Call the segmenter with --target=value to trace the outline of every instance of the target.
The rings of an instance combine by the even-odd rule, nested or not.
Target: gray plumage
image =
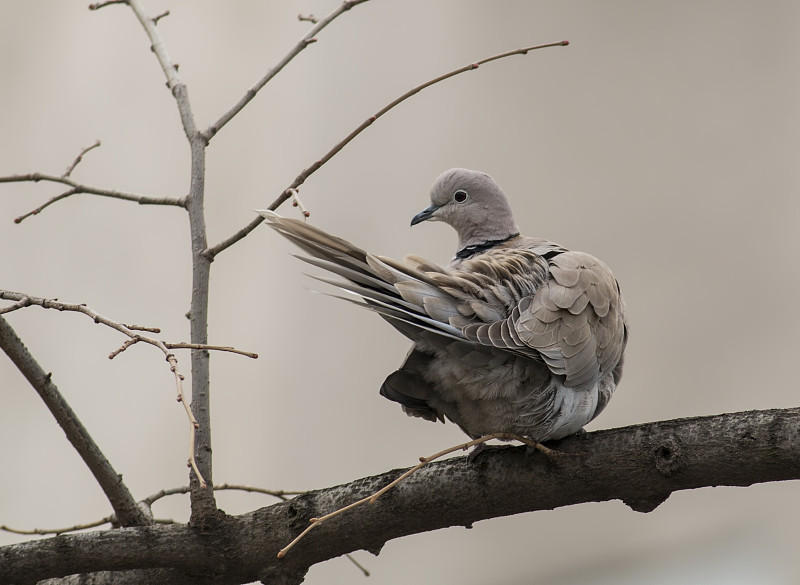
[[[387,377],[379,393],[401,404],[405,413],[432,421],[450,419],[472,438],[499,432],[514,433],[538,441],[561,438],[577,432],[604,409],[620,380],[627,335],[624,304],[615,277],[604,263],[586,253],[571,251],[549,241],[520,235],[507,198],[495,181],[484,173],[454,168],[442,174],[432,186],[431,205],[412,219],[412,226],[425,220],[446,222],[457,231],[459,242],[455,257],[445,268],[413,255],[400,262],[372,254],[304,222],[261,210],[267,224],[311,255],[300,258],[343,279],[318,278],[364,300],[346,299],[378,313],[414,343],[402,367]]]

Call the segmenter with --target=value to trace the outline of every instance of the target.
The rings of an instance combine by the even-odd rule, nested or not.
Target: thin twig
[[[288,500],[287,496],[292,496],[305,494],[307,492],[301,491],[273,490],[248,485],[223,483],[214,485],[214,491],[227,490],[241,491],[264,494],[272,496],[284,501]],[[190,486],[183,486],[179,487],[162,490],[143,499],[142,503],[150,507],[156,501],[167,496],[186,494],[191,490]]]
[[[167,87],[172,93],[176,100],[183,128],[190,145],[194,145],[199,137],[204,143],[203,147],[207,142],[204,137],[197,130],[192,112],[185,85],[180,78],[177,65],[173,62],[169,56],[157,27],[157,18],[149,18],[138,0],[125,0],[125,2],[132,10],[142,26],[150,41],[152,50],[167,80]]]
[[[30,305],[30,300],[28,297],[24,297],[15,303],[11,305],[6,307],[0,308],[0,315],[11,312],[26,307]]]
[[[109,355],[109,359],[111,359],[131,344],[142,341],[156,347],[164,353],[170,366],[170,370],[175,377],[178,394],[178,401],[182,402],[190,422],[190,439],[191,449],[189,465],[194,469],[198,479],[202,486],[206,486],[205,480],[198,470],[194,453],[194,447],[195,431],[197,427],[197,422],[189,406],[184,399],[182,384],[184,377],[177,368],[177,360],[163,341],[136,333],[121,323],[117,322],[105,317],[83,304],[64,303],[53,299],[41,298],[5,290],[0,290],[0,299],[19,301],[27,299],[29,304],[60,311],[70,311],[82,313],[92,318],[94,322],[105,325],[127,336],[134,341],[125,343],[122,349],[116,351]]]
[[[357,5],[365,2],[368,0],[347,0],[328,15],[319,21],[308,33],[304,35],[286,55],[247,91],[243,97],[214,123],[202,133],[208,142],[235,116],[255,97],[257,93],[306,47],[316,41],[316,35],[340,15]]]
[[[113,522],[115,518],[114,516],[108,516],[99,520],[83,524],[78,524],[70,527],[51,529],[41,529],[37,528],[31,529],[17,529],[4,525],[0,525],[0,530],[16,534],[27,535],[47,535],[52,534],[59,535],[64,533],[77,531],[92,528]]]
[[[292,198],[292,206],[297,207],[300,211],[305,220],[310,216],[310,212],[306,209],[301,200],[297,189],[290,189]]]
[[[59,535],[97,527],[106,524],[114,524],[117,520],[116,516],[112,515],[95,521],[64,528],[46,529],[41,529],[37,528],[31,529],[17,529],[4,525],[0,525],[0,530],[12,533],[26,535],[48,535],[50,534]],[[163,519],[155,518],[151,521],[155,524],[160,524],[164,525],[177,524],[173,519]]]
[[[536,442],[525,437],[508,433],[495,433],[445,449],[428,457],[420,457],[420,462],[408,470],[384,487],[375,493],[334,511],[321,517],[310,519],[310,524],[291,542],[277,553],[277,558],[283,558],[291,548],[297,544],[308,532],[325,521],[358,506],[368,502],[372,505],[382,495],[427,464],[448,454],[461,450],[465,450],[494,439],[509,440],[515,440],[548,454],[552,454],[551,450]]]
[[[199,427],[199,424],[195,417],[189,404],[185,399],[183,388],[183,382],[185,378],[182,373],[178,370],[177,361],[173,353],[168,353],[166,359],[170,365],[170,371],[174,374],[177,388],[177,401],[183,405],[190,422],[190,428],[189,455],[187,464],[194,472],[199,482],[201,488],[206,488],[207,484],[197,464],[195,453],[196,431]]]
[[[68,178],[76,167],[82,160],[85,154],[93,149],[100,147],[101,143],[99,139],[92,144],[88,147],[84,148],[74,160],[67,168],[61,178]]]
[[[125,324],[125,326],[132,330],[139,331],[144,331],[158,334],[161,333],[161,329],[156,327],[141,326],[137,325],[129,324]]]
[[[171,349],[190,349],[207,350],[229,352],[245,356],[256,360],[259,356],[255,353],[237,349],[233,347],[203,344],[198,344],[182,342],[177,343],[165,343],[166,346]]]
[[[318,23],[318,19],[312,14],[307,15],[299,14],[298,13],[298,17],[297,17],[299,21],[305,21],[313,23],[311,24],[316,24]]]
[[[154,24],[158,24],[158,21],[165,17],[170,15],[170,12],[171,11],[167,10],[162,13],[152,18],[152,20]]]
[[[370,572],[362,565],[349,553],[345,554],[346,559],[347,558],[359,569],[360,569],[365,577],[369,577],[370,576]]]
[[[110,5],[119,4],[128,4],[127,0],[104,0],[106,1],[91,4],[88,6],[89,10],[98,10],[102,8]]]
[[[120,354],[125,351],[130,347],[141,340],[137,337],[131,338],[127,340],[118,348],[110,353],[108,357],[109,359],[113,359]]]
[[[36,215],[54,203],[71,195],[83,193],[135,202],[142,205],[167,205],[185,207],[186,203],[185,198],[159,198],[94,187],[75,182],[66,174],[62,176],[58,176],[41,173],[27,173],[29,174],[6,176],[0,177],[0,183],[23,182],[38,182],[43,181],[63,184],[72,188],[52,198],[33,210],[14,219],[16,224],[31,216]]]
[[[177,70],[169,57],[159,34],[156,28],[156,20],[147,16],[137,0],[125,0],[125,2],[132,10],[147,34],[151,42],[151,49],[155,54],[160,65],[167,79],[167,87],[172,91],[175,86],[181,83]]]
[[[290,198],[295,190],[304,183],[306,179],[340,151],[359,134],[372,124],[379,118],[404,101],[428,87],[462,73],[476,69],[481,65],[487,63],[514,55],[525,55],[531,51],[545,48],[569,45],[568,41],[558,42],[526,47],[491,56],[439,76],[413,88],[391,102],[375,114],[364,121],[346,137],[338,143],[322,157],[318,159],[310,166],[301,172],[291,185],[282,191],[280,195],[266,208],[273,211]],[[263,218],[259,216],[231,236],[205,251],[206,255],[212,259],[221,252],[244,238],[262,222]]]

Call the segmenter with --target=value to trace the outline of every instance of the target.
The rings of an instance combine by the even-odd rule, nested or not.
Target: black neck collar
[[[519,236],[519,233],[514,233],[505,238],[493,240],[489,240],[479,244],[475,244],[464,247],[455,254],[455,258],[463,260],[467,259],[476,254],[481,253],[507,241]]]

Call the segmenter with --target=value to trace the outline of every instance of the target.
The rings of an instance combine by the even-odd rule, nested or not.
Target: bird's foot
[[[467,457],[469,463],[472,463],[478,455],[482,453],[502,449],[506,447],[499,445],[489,445],[486,443],[480,443],[472,448]]]
[[[557,450],[546,446],[541,443],[536,442],[535,444],[526,443],[526,455],[531,456],[536,453],[540,453],[546,457],[549,462],[556,465],[563,461],[564,458],[572,456],[572,454]]]

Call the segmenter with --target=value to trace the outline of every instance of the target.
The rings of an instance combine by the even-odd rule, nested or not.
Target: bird
[[[628,332],[624,303],[617,280],[606,263],[584,252],[572,251],[545,239],[520,235],[508,197],[491,175],[457,167],[438,176],[430,191],[430,205],[411,219],[411,227],[426,221],[447,223],[457,232],[458,244],[453,258],[445,267],[411,254],[400,261],[373,254],[301,220],[286,218],[271,211],[258,211],[270,227],[307,253],[296,257],[335,276],[314,276],[348,294],[338,296],[379,314],[413,343],[403,365],[384,380],[379,394],[400,404],[407,415],[431,421],[452,421],[474,440],[497,433],[521,436],[538,443],[560,439],[583,431],[583,427],[604,410],[621,379]]]

